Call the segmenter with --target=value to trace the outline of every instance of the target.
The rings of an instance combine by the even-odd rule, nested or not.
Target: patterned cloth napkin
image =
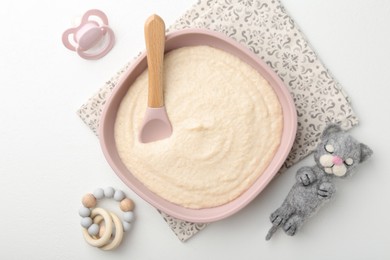
[[[205,28],[224,33],[247,47],[267,63],[281,78],[290,92],[294,100],[298,115],[298,131],[293,148],[281,171],[291,166],[312,152],[318,142],[318,138],[327,122],[335,122],[348,129],[357,124],[358,120],[351,107],[348,98],[337,81],[332,76],[322,63],[305,38],[293,20],[288,14],[279,0],[200,0],[167,30],[173,31],[185,28]],[[131,62],[129,63],[115,75],[90,99],[78,110],[78,114],[82,119],[96,134],[103,105],[120,78]],[[173,218],[160,211],[160,213],[181,241],[185,241],[204,228],[208,224],[195,224]]]

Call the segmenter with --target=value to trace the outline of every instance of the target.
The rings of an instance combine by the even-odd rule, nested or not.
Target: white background
[[[359,0],[298,1],[283,0],[287,10],[291,14],[323,61],[351,97],[354,108],[361,121],[361,125],[350,131],[354,136],[372,147],[376,156],[360,167],[352,178],[338,183],[338,192],[336,198],[307,223],[296,237],[287,237],[280,231],[267,243],[264,238],[270,226],[268,216],[283,200],[294,181],[295,172],[300,166],[313,164],[310,157],[273,181],[261,195],[242,211],[227,219],[214,223],[185,243],[180,242],[155,209],[141,199],[121,183],[104,159],[97,139],[76,115],[76,110],[130,59],[143,49],[143,24],[146,17],[155,12],[164,18],[168,26],[196,1],[194,0],[112,0],[68,0],[64,1],[42,0],[38,1],[17,0],[0,2],[0,23],[2,27],[0,38],[0,207],[0,259],[227,259],[390,259],[390,166],[389,67],[390,57],[390,1],[384,0],[367,1]],[[137,222],[131,232],[127,233],[122,246],[114,251],[105,253],[84,243],[79,223],[78,209],[83,194],[108,185],[123,189],[136,203]],[[107,56],[97,61],[84,61],[61,44],[61,33],[88,9],[97,8],[106,12],[117,37],[117,44]]]

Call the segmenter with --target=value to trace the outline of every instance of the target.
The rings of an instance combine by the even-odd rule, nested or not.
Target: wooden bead
[[[93,208],[95,207],[97,202],[95,196],[94,198],[93,194],[89,193],[85,195],[82,199],[82,204],[87,208]]]
[[[132,211],[134,208],[134,203],[131,199],[127,198],[126,198],[122,200],[121,199],[120,205],[120,209],[124,212]]]

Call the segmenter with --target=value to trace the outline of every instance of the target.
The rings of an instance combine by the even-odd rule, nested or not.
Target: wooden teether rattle
[[[62,36],[62,41],[65,46],[69,49],[77,52],[79,56],[85,59],[98,59],[106,55],[113,47],[115,42],[115,38],[114,34],[112,30],[108,25],[108,20],[106,15],[100,10],[93,9],[86,12],[83,16],[80,25],[74,28],[71,28],[65,31]],[[98,43],[105,40],[105,45],[101,47],[97,48]]]
[[[134,217],[133,211],[134,207],[133,201],[125,196],[122,190],[116,190],[111,187],[107,187],[106,189],[97,188],[93,193],[89,193],[83,196],[82,201],[83,206],[79,210],[79,214],[82,218],[81,220],[82,232],[86,242],[92,246],[97,247],[103,250],[112,250],[119,246],[123,238],[124,231],[128,231],[131,227]],[[102,208],[96,208],[97,200],[105,198],[113,198],[120,203],[120,208],[124,213],[122,222],[115,213],[107,211]]]

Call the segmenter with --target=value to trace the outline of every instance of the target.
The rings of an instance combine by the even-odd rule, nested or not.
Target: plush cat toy
[[[335,186],[332,181],[336,177],[343,178],[350,176],[356,166],[367,159],[372,155],[372,150],[364,144],[360,143],[351,136],[347,134],[337,125],[331,124],[326,127],[321,138],[321,142],[318,146],[314,154],[316,165],[312,167],[303,167],[299,169],[296,175],[296,181],[283,203],[278,209],[271,214],[270,219],[273,225],[266,236],[266,240],[269,240],[278,228],[281,227],[287,235],[294,236],[306,220],[319,210],[319,208],[329,201],[335,192]]]

